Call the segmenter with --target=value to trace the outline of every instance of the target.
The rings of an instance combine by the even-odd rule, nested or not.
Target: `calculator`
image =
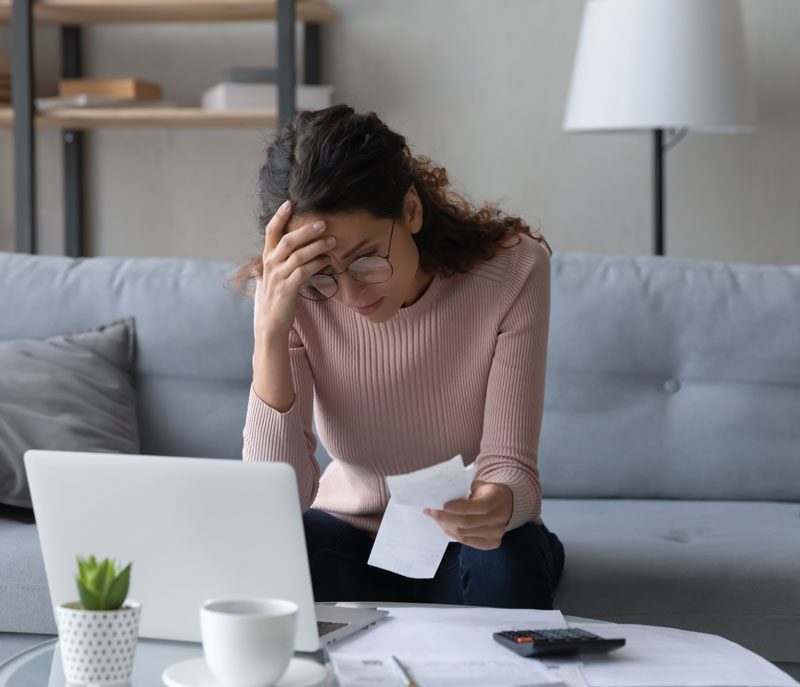
[[[619,638],[611,639],[602,637],[582,629],[517,630],[497,632],[493,633],[494,640],[522,656],[536,658],[550,656],[566,655],[582,653],[598,653],[607,652],[625,645],[625,638]]]

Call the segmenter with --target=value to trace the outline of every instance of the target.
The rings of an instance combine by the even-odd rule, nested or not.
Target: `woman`
[[[537,454],[544,390],[550,283],[549,246],[520,220],[489,206],[476,210],[450,190],[446,172],[423,157],[412,157],[404,137],[389,129],[374,113],[360,114],[344,105],[296,115],[268,148],[260,176],[260,225],[265,236],[263,253],[239,272],[239,285],[255,278],[253,379],[244,431],[243,460],[290,462],[297,474],[315,600],[404,601],[550,609],[564,562],[563,545],[542,523]],[[476,468],[470,496],[424,512],[453,538],[433,580],[412,579],[366,564],[389,497],[384,476],[409,472],[444,461],[459,453]],[[311,428],[313,404],[317,433],[333,459],[322,477],[315,457],[316,440]]]

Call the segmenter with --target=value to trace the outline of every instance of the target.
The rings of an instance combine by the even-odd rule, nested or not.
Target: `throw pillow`
[[[38,449],[125,453],[139,453],[139,438],[134,391],[130,373],[134,350],[134,321],[130,318],[91,330],[39,340],[20,340],[0,341],[0,503],[18,507],[33,508],[22,457],[27,449]]]

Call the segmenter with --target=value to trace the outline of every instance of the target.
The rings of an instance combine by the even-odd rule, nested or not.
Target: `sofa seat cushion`
[[[57,628],[51,603],[37,530],[31,510],[0,505],[0,632],[57,634]]]
[[[566,549],[565,569],[556,593],[555,606],[565,614],[602,619],[615,622],[659,625],[718,634],[744,646],[772,661],[800,661],[800,513],[799,503],[721,501],[544,499],[542,514],[545,525],[559,536]]]

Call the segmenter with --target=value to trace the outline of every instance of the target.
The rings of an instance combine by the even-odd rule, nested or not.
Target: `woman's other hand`
[[[513,511],[513,492],[507,485],[473,480],[470,498],[453,500],[444,504],[442,509],[424,509],[424,513],[436,521],[443,531],[458,542],[478,549],[489,550],[499,547]]]

